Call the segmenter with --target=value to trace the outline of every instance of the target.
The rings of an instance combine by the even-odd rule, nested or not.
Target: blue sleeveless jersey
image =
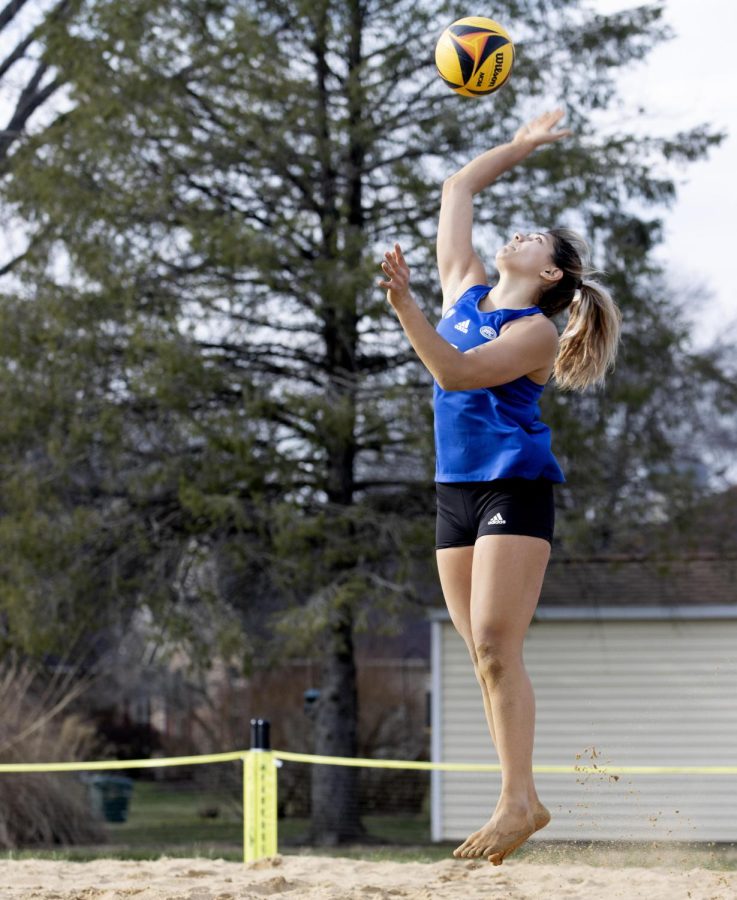
[[[436,462],[436,482],[490,481],[494,479],[516,477],[564,482],[565,478],[551,450],[551,430],[540,420],[539,399],[545,387],[523,376],[503,385],[464,391],[445,391],[435,382],[434,395]],[[497,309],[490,312],[479,311],[478,304],[491,290],[487,285],[477,285],[468,289],[445,314],[437,326],[438,334],[462,352],[495,339],[506,323],[518,318],[542,313],[538,306],[521,309]]]

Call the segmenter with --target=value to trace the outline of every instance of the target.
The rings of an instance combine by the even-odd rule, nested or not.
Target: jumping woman
[[[559,109],[542,115],[517,130],[512,141],[483,153],[444,182],[437,237],[437,260],[443,296],[442,318],[435,330],[417,305],[409,290],[410,273],[398,243],[383,258],[384,279],[379,281],[417,355],[434,378],[437,513],[436,554],[441,585],[452,622],[467,645],[482,694],[488,726],[502,769],[502,790],[492,817],[453,852],[456,857],[486,857],[495,865],[550,821],[550,814],[537,796],[532,770],[535,706],[533,689],[523,661],[523,641],[536,607],[550,553],[554,526],[553,484],[566,480],[551,450],[550,429],[540,420],[538,401],[551,375],[562,389],[580,390],[601,381],[614,363],[622,318],[608,291],[591,277],[586,243],[576,232],[560,228],[515,236],[495,253],[499,279],[492,289],[472,242],[473,197],[540,146],[570,136],[570,130],[554,130],[564,113]],[[561,336],[550,317],[569,309]]]

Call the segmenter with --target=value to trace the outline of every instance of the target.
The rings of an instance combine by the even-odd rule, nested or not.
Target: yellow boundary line
[[[0,764],[0,772],[15,773],[138,769],[218,763],[245,760],[251,751],[242,750],[225,753],[193,756],[136,760],[119,760],[22,764],[24,763]],[[275,750],[270,752],[273,758],[287,762],[373,768],[501,773],[501,765],[494,764],[454,763],[324,756]],[[737,766],[606,766],[594,764],[564,765],[533,765],[533,772],[540,774],[590,774],[613,775],[636,774],[664,774],[737,775]]]
[[[321,756],[278,751],[272,751],[275,758],[288,761],[318,764],[353,766],[361,767],[474,772],[501,772],[501,766],[497,764],[438,763],[417,761],[383,760]],[[732,775],[737,774],[737,766],[633,766],[609,767],[591,764],[569,766],[547,765],[533,765],[533,772],[543,774],[562,774],[577,773],[610,775],[629,774],[699,774]]]
[[[140,760],[121,760],[24,764],[0,764],[0,772],[47,772],[111,770],[191,765],[235,761],[244,759],[250,751],[236,751],[227,753],[167,758],[156,758]]]

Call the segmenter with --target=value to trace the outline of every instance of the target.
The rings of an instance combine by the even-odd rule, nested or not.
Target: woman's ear
[[[540,277],[545,281],[552,285],[554,283],[560,280],[563,276],[563,271],[559,268],[555,266],[548,266],[540,273]]]

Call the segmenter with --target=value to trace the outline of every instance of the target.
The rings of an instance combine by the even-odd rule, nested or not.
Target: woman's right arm
[[[470,285],[486,283],[487,276],[483,263],[474,250],[472,242],[473,196],[488,186],[500,175],[528,156],[538,146],[570,135],[570,131],[551,132],[552,127],[565,115],[560,109],[540,116],[520,128],[511,142],[492,148],[471,161],[444,182],[437,238],[437,260],[443,294],[443,313]]]

